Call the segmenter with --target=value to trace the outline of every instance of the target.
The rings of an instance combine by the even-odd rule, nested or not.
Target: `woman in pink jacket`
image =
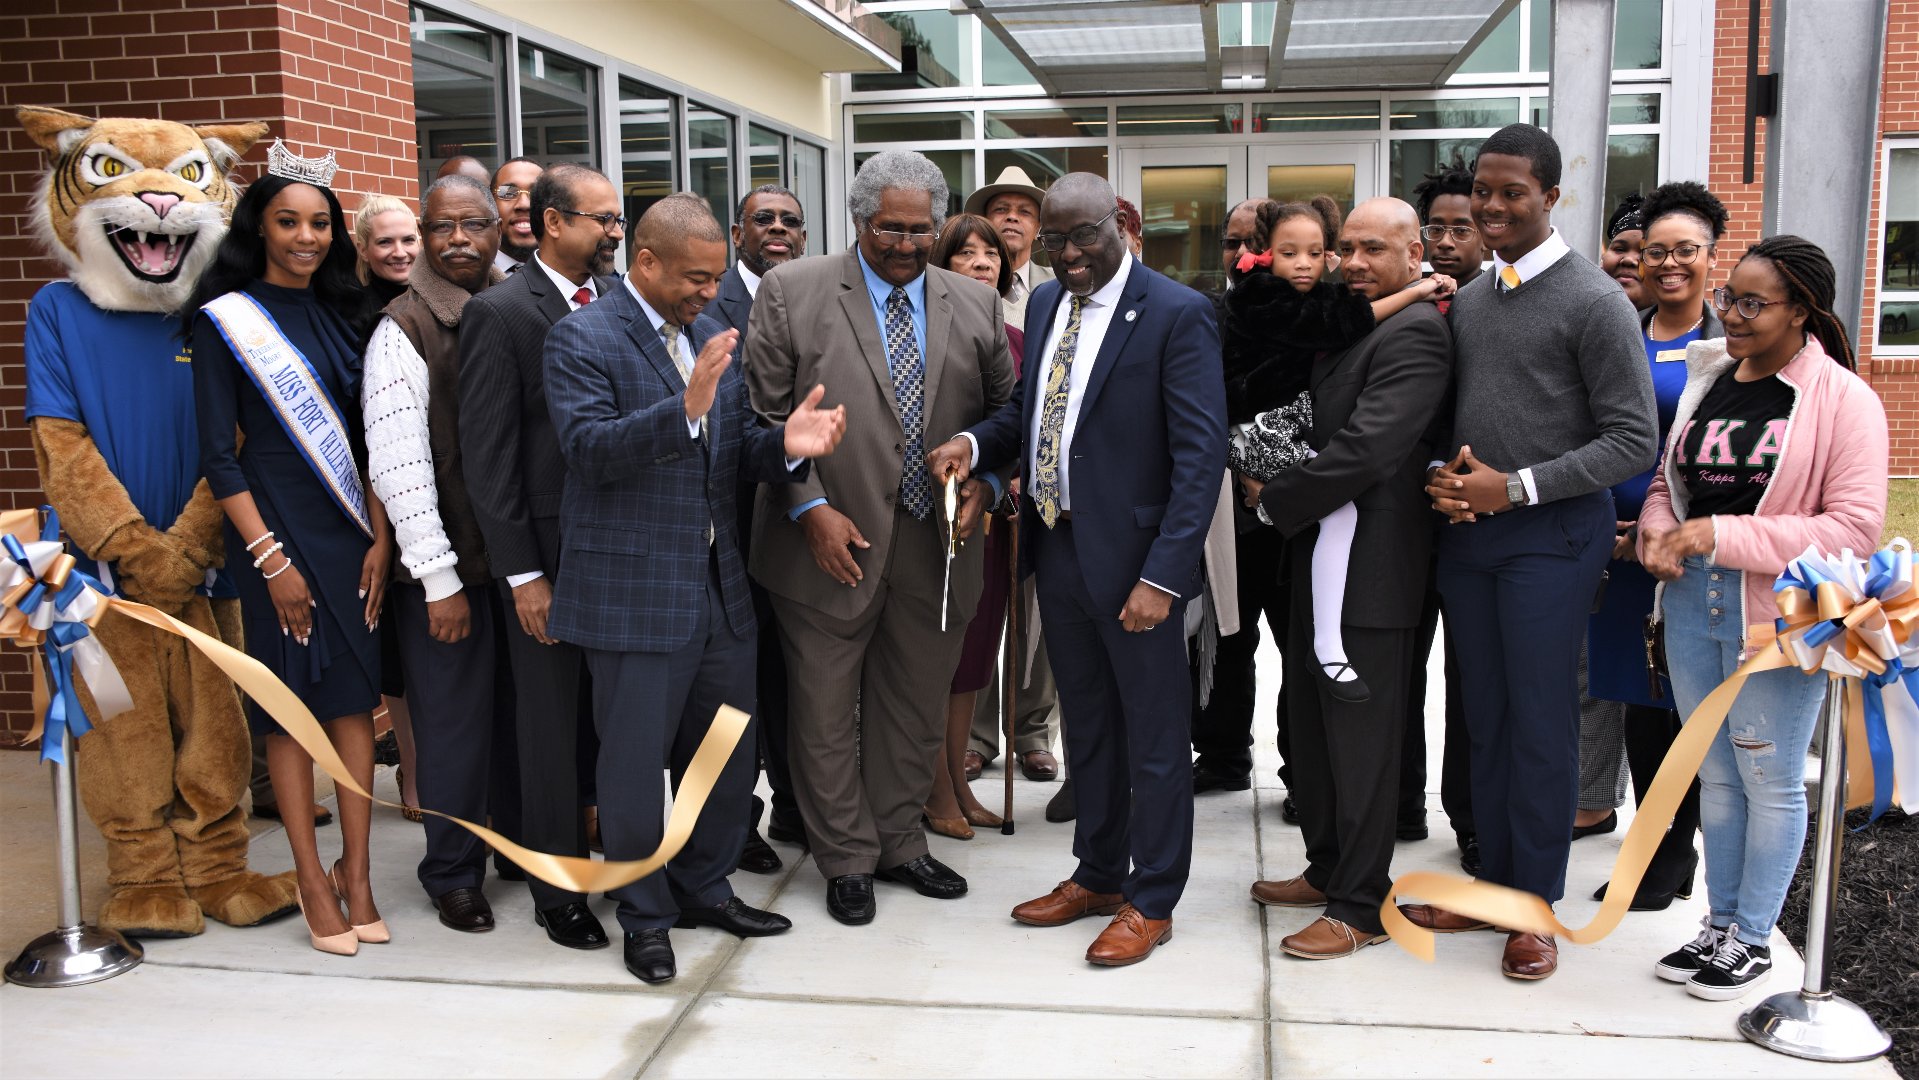
[[[1724,317],[1726,338],[1688,347],[1688,373],[1661,468],[1652,483],[1639,522],[1640,560],[1663,583],[1658,603],[1676,704],[1689,719],[1705,696],[1733,673],[1747,652],[1746,627],[1770,623],[1779,615],[1771,585],[1787,563],[1806,550],[1869,552],[1877,546],[1887,501],[1888,427],[1882,403],[1855,373],[1845,331],[1834,315],[1833,265],[1818,247],[1798,237],[1779,235],[1751,247],[1712,301]],[[1701,767],[1701,816],[1710,911],[1697,939],[1657,961],[1656,974],[1707,1000],[1731,1000],[1745,995],[1772,968],[1768,942],[1799,859],[1807,824],[1803,770],[1826,681],[1785,669],[1749,678]]]

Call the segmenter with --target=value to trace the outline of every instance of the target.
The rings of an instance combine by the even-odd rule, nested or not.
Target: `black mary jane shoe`
[[[736,895],[717,907],[681,909],[676,928],[687,929],[705,926],[720,929],[742,938],[772,936],[782,933],[791,928],[792,922],[784,916],[749,906]]]
[[[571,902],[552,909],[535,910],[535,923],[545,928],[548,937],[556,944],[572,949],[591,950],[606,947],[610,942],[602,924],[584,902]]]
[[[757,829],[749,829],[737,866],[740,870],[757,874],[769,874],[779,871],[784,866],[780,856],[760,835]]]
[[[1317,668],[1322,685],[1326,687],[1328,694],[1338,701],[1349,704],[1358,704],[1368,702],[1371,696],[1369,687],[1348,662],[1344,662],[1320,663]],[[1352,678],[1341,680],[1340,674],[1350,674]]]
[[[964,878],[928,854],[924,854],[905,863],[877,870],[874,875],[876,879],[907,885],[923,896],[936,899],[954,899],[966,894],[968,885]]]
[[[649,984],[657,984],[671,981],[677,974],[675,957],[667,930],[663,928],[650,928],[642,930],[626,932],[624,944],[624,963],[627,970],[640,980]]]
[[[873,921],[876,909],[872,874],[849,874],[830,879],[827,884],[827,907],[833,918],[846,925],[864,925]]]

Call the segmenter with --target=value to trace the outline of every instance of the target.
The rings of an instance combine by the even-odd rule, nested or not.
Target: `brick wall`
[[[1723,200],[1732,216],[1727,236],[1718,253],[1723,275],[1760,233],[1766,119],[1759,120],[1760,143],[1753,185],[1741,184],[1748,0],[1717,0],[1709,186]],[[1919,475],[1919,358],[1873,358],[1871,346],[1874,334],[1882,201],[1878,178],[1881,154],[1874,152],[1875,181],[1870,221],[1861,340],[1856,343],[1860,369],[1884,400],[1892,430],[1891,468],[1893,475]],[[1919,0],[1891,0],[1883,73],[1880,134],[1919,134]],[[1762,72],[1767,68],[1769,19],[1762,13],[1760,63]]]
[[[29,506],[42,498],[22,414],[24,391],[22,340],[27,304],[37,288],[60,273],[56,264],[41,258],[27,227],[29,199],[49,162],[12,119],[12,107],[25,104],[53,106],[88,115],[150,116],[185,122],[262,120],[304,154],[334,148],[342,165],[335,185],[349,211],[368,193],[388,193],[411,199],[418,195],[406,0],[13,0],[0,15],[0,507]],[[0,743],[26,729],[29,685],[24,652],[0,648]],[[264,161],[264,143],[236,170],[243,179],[257,176]]]

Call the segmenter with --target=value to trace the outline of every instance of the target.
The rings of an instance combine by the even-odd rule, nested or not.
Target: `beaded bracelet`
[[[263,573],[263,580],[270,580],[282,574],[292,567],[290,557],[285,559],[281,568],[270,573]]]
[[[255,559],[253,565],[256,570],[260,569],[269,558],[283,550],[285,544],[277,542],[269,547]]]
[[[259,545],[273,538],[275,534],[270,529],[260,537],[245,546],[245,550],[250,553]]]

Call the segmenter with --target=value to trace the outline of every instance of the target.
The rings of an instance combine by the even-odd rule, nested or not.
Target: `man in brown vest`
[[[473,821],[486,819],[491,755],[512,752],[514,697],[509,669],[498,658],[503,613],[462,473],[458,431],[459,323],[469,298],[503,276],[492,264],[500,240],[498,211],[485,188],[465,175],[441,177],[428,190],[422,205],[423,258],[415,265],[408,290],[389,304],[368,345],[361,391],[372,485],[393,523],[400,555],[386,610],[395,623],[409,692],[421,706],[414,715],[421,806]],[[494,916],[481,891],[487,848],[478,838],[439,817],[429,816],[419,878],[447,927],[466,932],[491,930]]]

